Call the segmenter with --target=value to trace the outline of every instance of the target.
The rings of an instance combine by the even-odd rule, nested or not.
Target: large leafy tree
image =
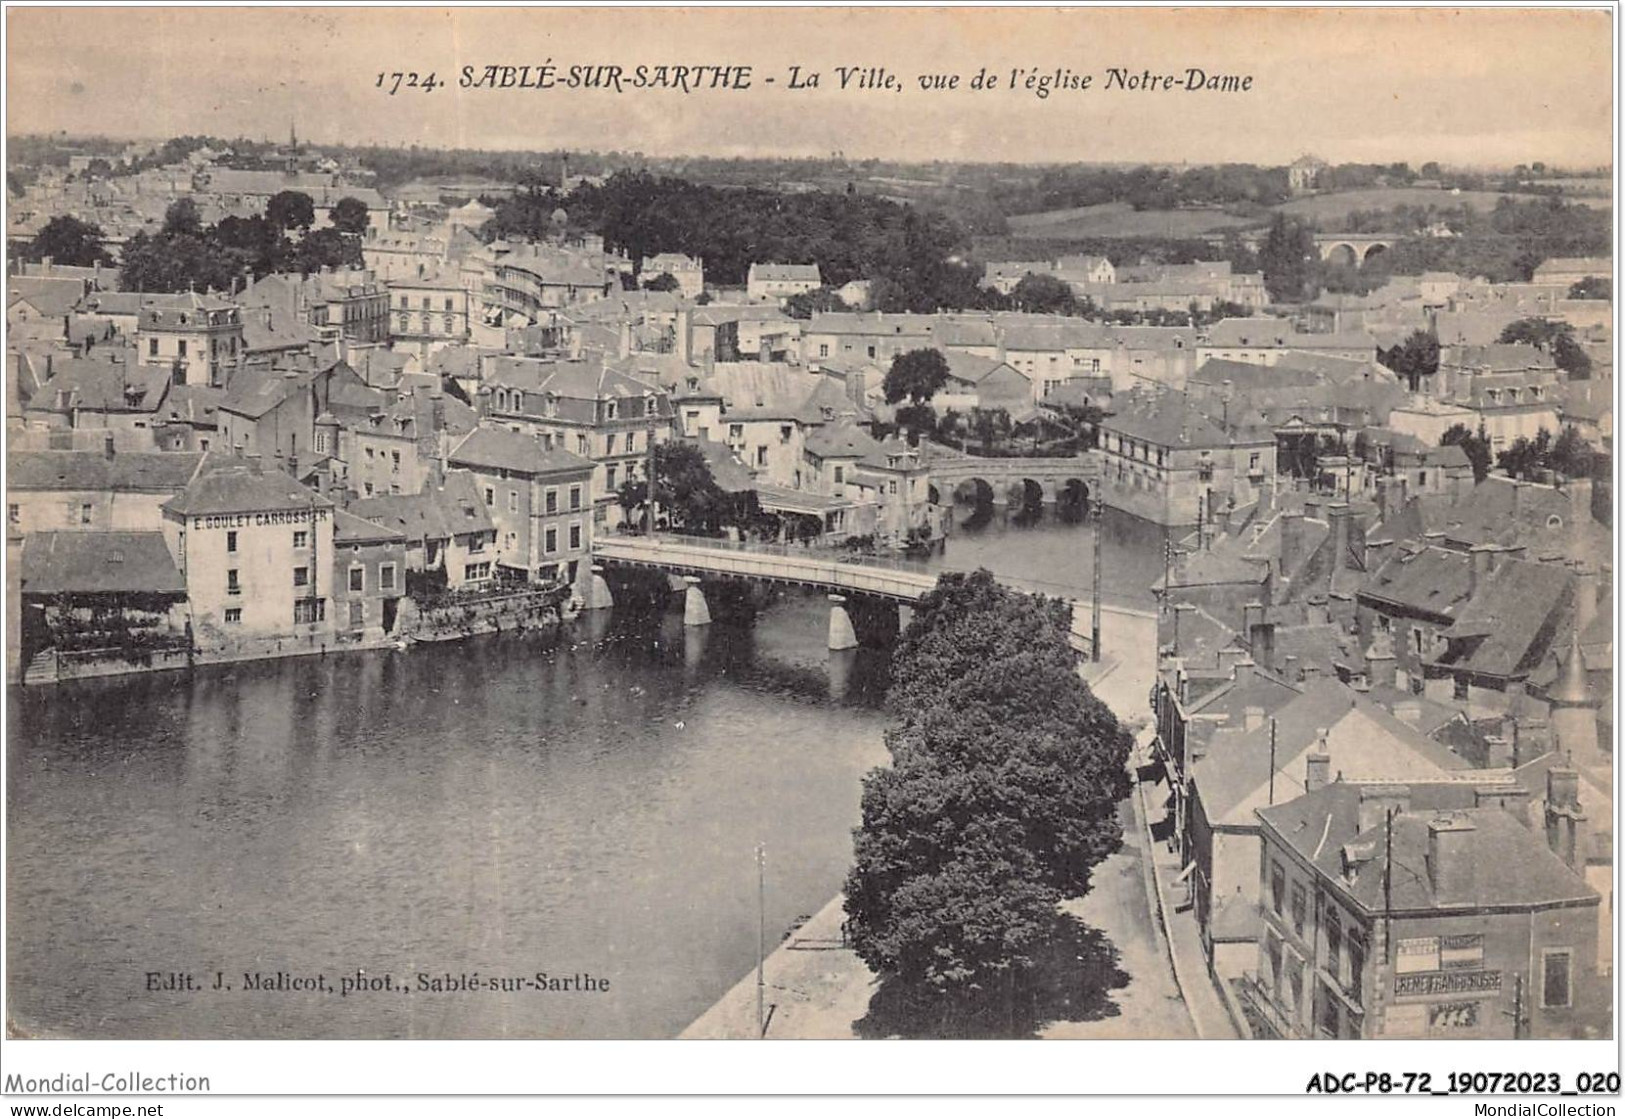
[[[1269,295],[1276,301],[1293,302],[1313,298],[1318,293],[1316,283],[1319,260],[1311,228],[1301,220],[1277,213],[1258,252],[1258,260]]]
[[[700,535],[716,535],[729,526],[745,527],[757,519],[759,512],[754,491],[733,493],[723,490],[716,480],[703,452],[690,443],[669,440],[655,444],[656,497],[660,510],[673,530]],[[617,492],[617,501],[627,513],[641,516],[648,497],[647,478],[637,478],[622,483]]]
[[[102,246],[102,231],[99,226],[81,221],[71,216],[62,215],[50,219],[31,242],[28,252],[29,259],[39,261],[48,258],[57,264],[89,267],[99,262],[110,263],[111,259]]]
[[[364,235],[369,225],[369,213],[365,203],[353,197],[347,196],[338,200],[329,211],[329,219],[333,228],[344,234]]]
[[[1070,285],[1054,276],[1045,274],[1028,273],[1014,287],[1010,296],[1011,303],[1019,310],[1033,313],[1052,314],[1074,314],[1078,308],[1077,301]]]
[[[265,216],[272,225],[281,230],[301,229],[306,231],[314,224],[315,216],[314,202],[310,196],[302,192],[285,190],[273,195],[267,203]]]
[[[1066,604],[1009,591],[984,572],[945,575],[921,601],[897,648],[888,703],[897,721],[886,737],[894,764],[866,776],[855,862],[846,885],[853,948],[879,973],[925,995],[975,1004],[1008,993],[1033,967],[1035,954],[1055,928],[1058,901],[1087,892],[1093,868],[1121,844],[1117,807],[1127,792],[1128,734],[1075,673],[1075,656],[1067,641],[1071,610]]]
[[[1440,439],[1440,446],[1460,445],[1473,470],[1475,484],[1487,477],[1492,459],[1491,443],[1482,427],[1475,433],[1463,424],[1457,423],[1443,432]]]
[[[1532,317],[1517,320],[1507,325],[1499,337],[1499,341],[1505,343],[1523,343],[1536,346],[1550,353],[1557,366],[1565,371],[1571,379],[1580,380],[1589,379],[1592,366],[1591,360],[1575,338],[1572,325],[1562,321]]]
[[[933,349],[918,349],[896,355],[883,380],[884,397],[887,403],[896,404],[906,400],[915,405],[926,405],[947,383],[949,372],[947,361],[941,352]]]
[[[1380,354],[1383,364],[1403,378],[1412,392],[1418,391],[1421,379],[1436,374],[1439,362],[1440,346],[1436,335],[1426,330],[1417,330],[1396,346]]]

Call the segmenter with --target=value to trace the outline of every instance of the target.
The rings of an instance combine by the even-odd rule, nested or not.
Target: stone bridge
[[[829,632],[829,649],[853,648],[858,642],[847,606],[849,596],[857,596],[894,607],[911,605],[936,586],[938,574],[907,561],[873,557],[835,557],[795,546],[736,542],[725,540],[661,534],[654,536],[607,536],[593,540],[593,580],[587,605],[591,608],[611,605],[603,567],[615,565],[656,570],[685,578],[685,625],[704,625],[710,622],[710,610],[701,585],[704,579],[727,578],[812,588],[827,592],[832,605]],[[1000,577],[1000,583],[1014,590],[1067,600],[1073,612],[1068,642],[1077,653],[1093,659],[1091,602],[1074,599],[1065,587]]]
[[[1314,239],[1321,258],[1328,263],[1360,267],[1372,258],[1391,248],[1399,236],[1387,234],[1344,235],[1338,234],[1317,234]]]
[[[994,505],[1023,504],[1028,483],[1038,488],[1037,499],[1049,505],[1066,499],[1087,505],[1098,490],[1101,469],[1098,457],[1092,453],[1071,457],[1041,458],[994,458],[949,453],[929,460],[930,477],[941,504],[951,503],[955,489],[967,481],[984,483],[990,489]]]

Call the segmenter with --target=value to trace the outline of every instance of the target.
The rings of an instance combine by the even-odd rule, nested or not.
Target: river
[[[704,631],[684,631],[680,611],[640,616],[627,609],[587,616],[558,630],[386,652],[246,664],[9,692],[8,961],[11,1021],[27,1035],[113,1038],[655,1038],[675,1035],[753,965],[757,948],[757,843],[766,846],[765,924],[769,945],[838,890],[848,864],[862,772],[884,761],[884,659],[871,651],[827,654],[823,596],[784,593],[746,624],[723,617]],[[961,528],[932,564],[1088,588],[1089,530],[1048,520],[1022,528],[997,520],[979,530]],[[1107,592],[1132,597],[1161,542],[1160,532],[1106,521]],[[530,980],[526,990],[427,991],[420,983],[478,977]],[[333,992],[243,989],[250,975],[274,983],[278,971],[305,982],[321,975]],[[385,989],[339,996],[340,979],[358,972]],[[608,990],[536,990],[536,972],[581,988],[608,980]],[[177,973],[204,990],[169,990]]]

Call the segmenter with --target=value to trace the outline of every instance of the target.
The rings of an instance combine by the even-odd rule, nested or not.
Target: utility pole
[[[1093,511],[1094,532],[1092,546],[1093,552],[1092,577],[1091,624],[1091,661],[1098,663],[1100,659],[1101,629],[1102,531],[1103,527],[1102,504],[1097,498]]]
[[[1277,721],[1275,717],[1271,717],[1270,722],[1268,800],[1268,804],[1273,805],[1274,801],[1274,791],[1276,767],[1277,727]]]
[[[756,850],[758,873],[758,907],[759,911],[758,934],[758,958],[756,976],[758,1039],[765,1038],[765,984],[764,971],[765,949],[765,845],[758,844]]]
[[[647,424],[646,463],[646,507],[648,519],[647,534],[652,536],[655,531],[657,513],[656,478],[656,421],[651,416]]]

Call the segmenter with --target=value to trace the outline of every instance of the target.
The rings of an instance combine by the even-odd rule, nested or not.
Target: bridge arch
[[[1375,242],[1367,246],[1362,261],[1362,266],[1370,263],[1376,258],[1387,252],[1389,246],[1381,242]]]
[[[1339,242],[1325,246],[1322,254],[1325,261],[1335,266],[1357,267],[1362,259],[1362,253],[1353,245],[1346,242]]]

